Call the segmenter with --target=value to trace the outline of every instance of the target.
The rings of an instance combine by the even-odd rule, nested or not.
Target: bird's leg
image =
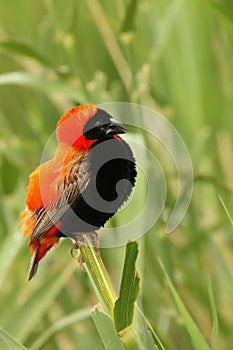
[[[74,254],[74,250],[77,250],[79,247],[79,243],[84,244],[84,236],[88,236],[88,237],[90,240],[92,247],[94,247],[97,251],[99,248],[99,241],[98,234],[95,231],[84,233],[79,232],[75,233],[72,238],[76,241],[71,249],[71,255],[74,259],[75,258]]]
[[[90,238],[91,243],[92,247],[93,247],[97,250],[99,250],[99,239],[98,234],[94,231],[88,233],[88,238]]]

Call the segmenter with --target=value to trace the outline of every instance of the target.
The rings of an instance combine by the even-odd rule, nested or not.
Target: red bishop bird
[[[26,208],[21,215],[21,222],[24,226],[24,235],[29,237],[28,244],[32,255],[28,275],[28,281],[35,275],[39,262],[52,247],[58,243],[61,237],[68,237],[73,239],[77,242],[82,235],[95,232],[109,220],[128,198],[135,183],[136,173],[135,160],[131,148],[119,135],[126,132],[125,128],[105,111],[94,105],[91,104],[72,108],[63,115],[58,122],[56,132],[58,144],[54,158],[40,165],[31,173],[26,196]]]

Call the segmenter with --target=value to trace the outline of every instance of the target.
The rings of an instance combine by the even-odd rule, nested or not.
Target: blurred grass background
[[[233,296],[233,245],[232,226],[227,210],[232,211],[232,191],[233,155],[232,140],[233,118],[233,6],[230,1],[198,0],[119,0],[112,2],[105,0],[70,1],[52,0],[35,1],[19,0],[16,2],[0,1],[0,192],[0,325],[12,335],[31,349],[60,350],[104,348],[87,310],[97,302],[87,276],[69,254],[71,242],[65,240],[41,262],[38,276],[30,284],[26,280],[29,251],[18,229],[18,215],[24,207],[25,188],[30,172],[39,163],[42,151],[60,115],[76,103],[99,103],[121,101],[138,103],[159,111],[174,125],[188,146],[194,168],[195,182],[192,201],[185,219],[172,235],[165,235],[164,215],[140,242],[140,257],[138,267],[142,279],[141,294],[144,313],[168,349],[194,349],[185,325],[175,305],[157,258],[162,260],[180,296],[207,340],[211,343],[213,324],[206,272],[210,273],[219,321],[219,349],[232,349]],[[119,286],[124,249],[117,248],[103,251],[103,257],[116,290]],[[63,322],[60,327],[42,348],[36,343],[55,322],[64,319],[75,311],[75,317],[69,322]],[[167,210],[173,207],[175,196],[170,167],[165,161],[164,168],[168,185]],[[6,346],[0,341],[1,350]]]

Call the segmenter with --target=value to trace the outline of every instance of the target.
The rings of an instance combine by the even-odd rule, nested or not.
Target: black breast
[[[65,213],[61,219],[63,226],[62,232],[67,236],[73,237],[78,232],[91,232],[97,230],[107,222],[128,198],[135,183],[136,173],[135,164],[135,160],[131,149],[127,143],[121,139],[109,138],[94,144],[87,157],[89,157],[89,165],[90,179],[86,188],[72,204],[69,210]]]

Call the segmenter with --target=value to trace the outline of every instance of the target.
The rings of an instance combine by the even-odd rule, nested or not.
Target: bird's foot
[[[85,244],[84,236],[87,236],[89,239],[92,247],[94,247],[97,251],[99,248],[99,240],[98,235],[94,230],[93,232],[83,233],[75,233],[73,236],[73,240],[74,238],[75,242],[72,248],[71,249],[71,256],[74,258],[76,258],[74,254],[74,250],[75,252],[79,247],[80,244]],[[82,262],[84,262],[83,260]]]

